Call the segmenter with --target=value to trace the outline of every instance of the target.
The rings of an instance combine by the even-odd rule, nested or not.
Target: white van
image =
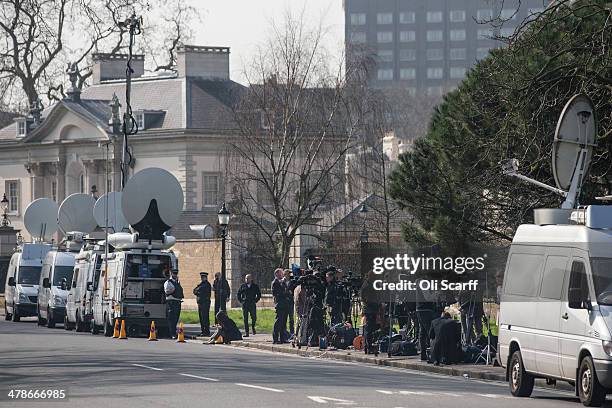
[[[37,313],[39,326],[45,324],[50,328],[54,328],[56,323],[63,322],[66,310],[66,301],[68,292],[68,288],[72,278],[75,260],[75,253],[55,250],[49,252],[45,258],[43,264],[38,292],[38,309]]]
[[[575,386],[577,394],[585,406],[601,406],[612,386],[612,231],[612,207],[591,206],[582,212],[584,225],[521,225],[516,232],[510,249],[504,277],[499,316],[499,361],[505,368],[512,395],[522,397],[531,395],[535,378],[544,378],[550,381],[563,380]]]
[[[21,317],[36,316],[36,309],[39,279],[41,274],[42,260],[51,249],[51,245],[38,243],[23,243],[12,256],[8,268],[5,287],[5,320],[19,321]]]
[[[93,314],[93,299],[101,271],[102,257],[104,250],[102,246],[94,244],[87,244],[75,258],[75,263],[74,272],[67,299],[64,328],[68,330],[76,328],[77,333],[91,329],[91,325]],[[96,330],[93,334],[98,334]]]
[[[169,271],[176,266],[176,261],[172,253],[154,249],[133,249],[122,251],[116,249],[106,260],[102,257],[101,273],[99,278],[94,296],[94,304],[93,308],[94,316],[93,328],[97,331],[102,329],[105,336],[112,336],[115,319],[125,320],[127,329],[130,335],[147,334],[152,320],[161,336],[168,332],[168,323],[163,285],[169,276]]]

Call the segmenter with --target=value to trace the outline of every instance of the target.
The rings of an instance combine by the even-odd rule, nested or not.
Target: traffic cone
[[[122,320],[121,322],[121,326],[120,333],[118,338],[121,339],[127,339],[125,323],[125,320]]]
[[[185,341],[184,328],[183,322],[180,322],[179,324],[177,338],[177,342],[182,343],[186,342]]]
[[[120,334],[119,325],[119,320],[117,319],[115,319],[114,326],[113,334],[112,338],[119,338]]]
[[[148,341],[157,341],[157,337],[155,323],[153,320],[151,323],[149,336]]]

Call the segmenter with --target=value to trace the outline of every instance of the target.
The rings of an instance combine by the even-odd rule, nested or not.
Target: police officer
[[[273,328],[273,344],[279,344],[287,342],[286,332],[288,312],[289,307],[288,302],[287,287],[283,282],[283,269],[277,268],[274,273],[275,278],[272,283],[271,288],[274,301],[276,316]]]
[[[249,337],[249,313],[251,317],[252,331],[255,336],[256,332],[255,327],[257,318],[256,311],[256,304],[261,298],[261,292],[259,286],[253,282],[252,274],[247,274],[245,277],[245,281],[240,287],[238,291],[237,297],[242,306],[245,333],[244,337]]]
[[[167,313],[170,327],[169,328],[170,334],[173,339],[175,339],[177,326],[180,316],[182,299],[184,298],[183,289],[178,279],[178,270],[172,270],[170,277],[164,284],[164,290],[166,295]]]
[[[217,315],[220,309],[222,304],[225,304],[230,297],[230,287],[228,281],[225,279],[221,282],[221,273],[217,272],[214,279],[213,284],[213,289],[215,297],[215,301],[214,305],[215,311],[215,323],[218,323],[217,319]]]
[[[210,324],[209,313],[211,301],[211,286],[208,280],[208,273],[204,272],[200,272],[201,282],[194,288],[193,293],[196,297],[198,306],[199,318],[201,329],[201,336],[210,336]]]

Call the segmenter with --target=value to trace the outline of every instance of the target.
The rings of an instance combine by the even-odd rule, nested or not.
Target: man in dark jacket
[[[273,328],[273,343],[278,344],[287,343],[286,332],[288,313],[289,308],[288,303],[287,287],[283,281],[283,269],[277,268],[274,273],[275,278],[272,283],[271,288],[274,301],[276,316]]]
[[[210,336],[210,323],[209,314],[211,299],[211,286],[208,280],[208,273],[204,272],[200,272],[201,282],[194,288],[193,293],[196,297],[198,306],[199,318],[201,329],[201,336]]]
[[[213,289],[215,297],[215,302],[214,306],[215,310],[215,324],[219,323],[216,316],[221,308],[221,305],[226,303],[230,297],[230,289],[228,281],[225,279],[221,283],[221,273],[217,272],[214,279],[213,284]]]
[[[255,336],[256,332],[255,326],[257,317],[256,314],[256,304],[261,298],[261,292],[259,286],[253,282],[252,274],[247,274],[245,277],[245,282],[240,287],[237,294],[237,298],[242,305],[243,316],[245,331],[244,337],[249,337],[249,313],[251,317],[252,331]]]

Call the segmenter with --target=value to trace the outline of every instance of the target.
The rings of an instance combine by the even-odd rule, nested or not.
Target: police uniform
[[[169,322],[169,328],[170,334],[173,338],[176,337],[176,332],[177,326],[180,316],[182,299],[184,298],[184,294],[183,289],[178,279],[173,279],[172,276],[164,283],[164,291],[166,295],[167,315]]]

